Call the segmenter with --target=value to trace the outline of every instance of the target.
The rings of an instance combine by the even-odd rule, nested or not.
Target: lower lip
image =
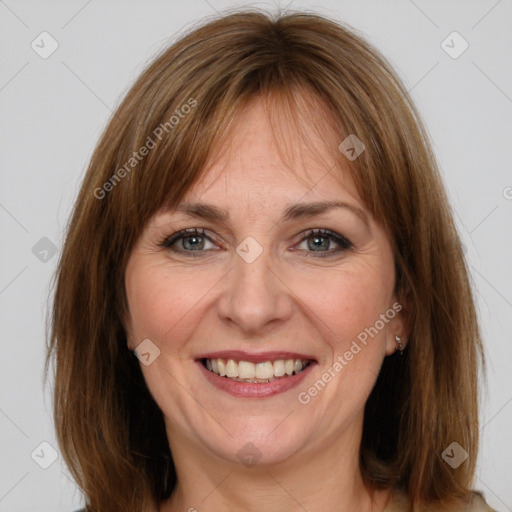
[[[282,393],[295,387],[311,372],[316,363],[312,362],[302,371],[298,374],[282,378],[278,378],[272,382],[266,383],[247,383],[235,381],[229,378],[220,376],[212,372],[205,368],[201,361],[196,361],[207,380],[212,384],[219,389],[237,397],[252,398],[264,398],[276,395]]]

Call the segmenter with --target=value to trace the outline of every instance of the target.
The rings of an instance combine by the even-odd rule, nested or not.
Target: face
[[[242,113],[226,154],[211,165],[175,211],[159,211],[149,222],[129,258],[125,278],[129,312],[127,330],[130,349],[140,346],[142,372],[149,389],[163,413],[173,454],[185,445],[205,456],[238,463],[246,456],[268,463],[309,458],[320,450],[336,446],[340,439],[357,439],[361,432],[364,407],[385,356],[395,352],[395,335],[404,335],[402,321],[393,291],[395,280],[393,256],[389,240],[362,203],[346,171],[333,168],[336,145],[328,143],[329,137],[310,132],[316,155],[301,145],[302,158],[294,161],[293,171],[280,157],[261,102],[256,100]],[[329,202],[339,204],[329,208],[304,209],[308,205]],[[213,208],[191,208],[192,203],[207,204]],[[223,210],[225,217],[211,214]]]

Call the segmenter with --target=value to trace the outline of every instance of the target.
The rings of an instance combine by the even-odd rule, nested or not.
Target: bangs
[[[276,75],[265,76],[262,69],[262,74],[267,81],[259,88],[240,85],[237,90],[227,90],[207,111],[201,91],[197,91],[180,107],[176,107],[177,102],[158,120],[157,127],[150,131],[146,129],[139,135],[138,140],[154,139],[172,116],[189,103],[194,105],[180,120],[174,131],[170,130],[157,140],[145,159],[137,168],[130,178],[130,185],[118,195],[130,197],[120,198],[120,202],[128,207],[127,216],[136,215],[129,223],[138,226],[139,233],[150,218],[162,210],[174,209],[195,184],[200,181],[209,169],[220,161],[228,157],[234,135],[241,125],[241,116],[255,101],[262,100],[276,149],[284,166],[311,190],[316,184],[304,177],[312,159],[341,182],[342,176],[340,169],[348,171],[353,180],[355,172],[352,165],[340,152],[338,145],[344,137],[344,132],[327,101],[321,98],[318,92],[298,78],[284,81],[276,81]],[[263,78],[255,79],[252,75],[250,83],[259,82]]]

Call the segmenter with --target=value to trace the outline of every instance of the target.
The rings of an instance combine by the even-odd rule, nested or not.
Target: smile
[[[222,392],[238,398],[254,398],[258,399],[267,398],[289,391],[298,386],[313,370],[318,363],[314,356],[292,352],[279,351],[252,353],[234,350],[225,350],[212,353],[198,354],[195,359],[198,368],[210,385]]]
[[[272,361],[271,360],[256,363],[240,360],[216,358],[212,359],[207,358],[202,360],[203,365],[211,372],[215,374],[238,382],[259,383],[267,383],[272,382],[277,379],[299,374],[310,364],[311,360],[293,359],[279,359]]]

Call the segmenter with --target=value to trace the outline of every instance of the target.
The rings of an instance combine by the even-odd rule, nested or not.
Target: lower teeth
[[[286,374],[280,377],[275,377],[275,376],[269,379],[259,379],[255,378],[251,379],[247,378],[230,377],[224,376],[223,377],[237,382],[250,383],[269,383],[279,379],[284,379],[282,378],[290,377],[293,375],[298,375],[295,371],[290,375]],[[304,367],[304,369],[297,373],[301,373],[306,367]],[[211,372],[213,373],[219,376],[221,375],[214,373],[216,372]]]
[[[249,383],[268,383],[273,381],[276,380],[276,376],[269,379],[245,379],[239,378],[225,377],[238,382]]]

